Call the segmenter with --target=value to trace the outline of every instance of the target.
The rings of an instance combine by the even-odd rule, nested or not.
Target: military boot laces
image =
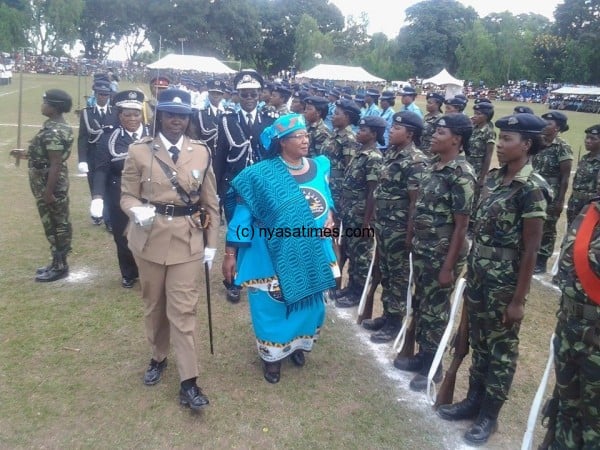
[[[482,402],[481,409],[474,423],[465,433],[464,438],[467,443],[475,446],[485,444],[489,438],[498,428],[498,423],[497,419],[501,408],[503,406],[503,402],[495,399],[490,399],[486,397]]]
[[[467,419],[472,420],[478,416],[483,398],[483,393],[479,391],[475,392],[470,388],[466,398],[459,402],[452,404],[442,405],[438,408],[437,413],[442,419],[450,421],[463,420]]]

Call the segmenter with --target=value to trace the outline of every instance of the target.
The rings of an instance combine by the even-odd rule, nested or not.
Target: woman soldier
[[[442,112],[441,108],[444,103],[444,96],[438,93],[433,92],[429,92],[426,97],[426,109],[427,113],[424,117],[424,126],[422,135],[420,148],[427,157],[432,157],[433,155],[431,151],[431,142],[433,134],[435,131],[435,122],[442,116]]]
[[[468,260],[467,285],[465,295],[468,312],[472,360],[467,398],[455,404],[439,406],[438,413],[445,420],[476,420],[463,437],[471,445],[484,444],[497,427],[497,416],[506,399],[515,372],[518,353],[518,334],[542,233],[549,190],[547,183],[533,169],[529,158],[541,150],[541,131],[546,126],[542,119],[534,115],[522,113],[504,117],[494,123],[501,130],[497,147],[497,157],[502,167],[490,172],[477,210],[473,244]]]

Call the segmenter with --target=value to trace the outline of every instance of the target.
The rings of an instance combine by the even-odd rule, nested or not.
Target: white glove
[[[143,227],[147,227],[151,226],[154,220],[155,214],[155,206],[135,206],[130,209],[134,215],[134,219],[135,223]]]
[[[87,174],[89,171],[87,162],[81,162],[79,163],[78,164],[78,171],[83,174]]]
[[[102,198],[95,198],[97,199],[92,199],[90,207],[90,214],[92,218],[102,218],[103,214],[104,205],[103,200]]]
[[[205,248],[204,251],[204,263],[208,264],[209,271],[211,269],[212,265],[212,263],[216,254],[216,248]]]

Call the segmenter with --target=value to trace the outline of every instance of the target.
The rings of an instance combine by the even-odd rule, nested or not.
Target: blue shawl
[[[260,225],[275,230],[293,230],[305,228],[315,228],[315,222],[307,202],[293,177],[279,158],[265,160],[246,168],[231,181],[231,185]],[[267,240],[267,248],[277,275],[283,299],[289,312],[297,308],[301,309],[320,297],[316,295],[336,285],[319,237],[307,237],[274,238]]]

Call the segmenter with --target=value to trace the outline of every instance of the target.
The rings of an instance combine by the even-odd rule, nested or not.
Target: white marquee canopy
[[[385,80],[371,74],[361,67],[355,66],[334,65],[326,64],[320,64],[305,72],[296,75],[296,78],[318,79],[323,80],[345,81],[368,82],[384,82]]]
[[[462,87],[464,84],[464,80],[460,80],[455,78],[444,68],[444,69],[434,76],[430,78],[423,80],[422,84],[428,84],[428,83],[440,86],[453,85]]]
[[[210,57],[191,55],[186,55],[170,54],[147,66],[150,69],[168,69],[190,71],[195,71],[204,73],[227,74],[232,74],[236,72],[214,57]]]

